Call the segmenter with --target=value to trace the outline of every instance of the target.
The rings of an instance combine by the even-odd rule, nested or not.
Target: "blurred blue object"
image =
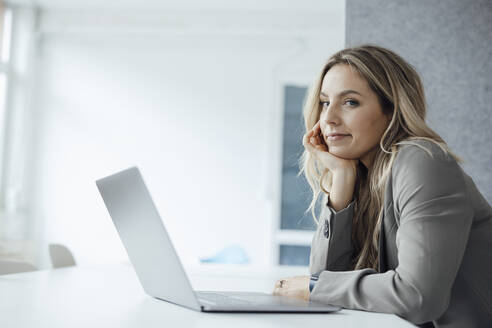
[[[248,264],[250,261],[244,249],[240,246],[235,245],[231,245],[225,247],[216,254],[210,257],[206,258],[201,258],[200,261],[202,263],[216,263],[239,264]]]

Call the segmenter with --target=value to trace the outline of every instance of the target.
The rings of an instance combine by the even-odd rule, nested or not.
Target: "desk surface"
[[[383,328],[416,327],[408,322],[394,315],[347,310],[329,314],[247,314],[201,313],[149,297],[143,291],[132,267],[128,265],[82,268],[77,267],[0,276],[0,327],[184,327],[216,327],[220,326],[237,328],[246,327],[373,327]],[[278,278],[305,273],[301,269],[289,268],[274,268],[267,271],[229,268],[209,266],[210,267],[189,269],[191,282],[196,290],[235,290],[271,292],[273,284]]]

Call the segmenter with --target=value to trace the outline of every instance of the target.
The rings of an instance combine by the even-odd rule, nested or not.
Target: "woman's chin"
[[[329,152],[337,157],[349,160],[356,159],[349,151],[342,149],[336,149],[339,147],[330,147],[329,150]]]

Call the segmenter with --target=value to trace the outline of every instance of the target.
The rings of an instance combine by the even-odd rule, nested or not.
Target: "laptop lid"
[[[199,311],[201,307],[197,300],[191,285],[168,235],[148,190],[137,167],[133,167],[96,181],[97,186],[136,272],[142,286],[146,293],[154,297]]]

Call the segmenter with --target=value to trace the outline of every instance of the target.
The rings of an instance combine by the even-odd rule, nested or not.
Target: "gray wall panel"
[[[444,138],[452,149],[465,160],[464,170],[471,175],[486,198],[492,204],[492,93],[491,89],[492,69],[492,1],[488,0],[409,1],[397,0],[346,0],[346,45],[351,46],[367,43],[373,43],[392,49],[412,64],[421,75],[426,92],[428,107],[427,120],[430,126]]]

